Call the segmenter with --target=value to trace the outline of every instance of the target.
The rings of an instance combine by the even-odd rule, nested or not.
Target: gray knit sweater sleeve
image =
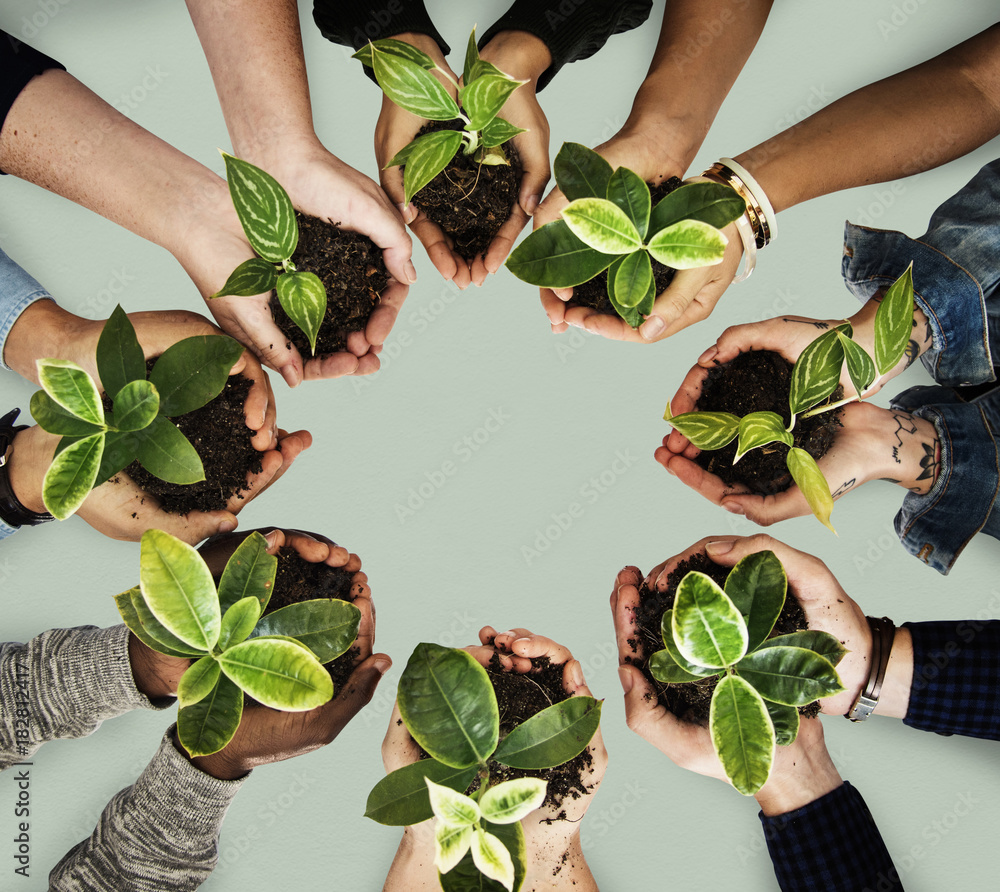
[[[136,689],[128,656],[128,628],[121,625],[105,629],[90,627],[50,630],[25,643],[0,643],[0,771],[26,759],[47,741],[88,736],[105,720],[135,709],[164,708],[175,701],[171,700],[155,705]]]
[[[233,781],[218,780],[197,769],[174,748],[172,727],[166,732],[159,748],[135,784],[117,793],[105,808],[93,833],[69,852],[51,872],[49,890],[55,892],[171,892],[195,889],[209,877],[218,860],[218,840],[225,813],[246,778]]]

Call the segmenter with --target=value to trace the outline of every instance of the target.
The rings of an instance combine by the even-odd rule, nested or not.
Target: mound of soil
[[[696,406],[696,411],[727,412],[740,417],[759,411],[772,411],[781,416],[787,426],[790,419],[789,398],[792,364],[773,351],[750,351],[709,370]],[[778,441],[750,451],[734,466],[737,444],[735,439],[721,450],[701,452],[695,460],[699,466],[722,479],[727,486],[742,485],[757,495],[772,495],[788,489],[793,483],[785,462],[789,447]],[[807,418],[798,415],[793,431],[794,445],[805,450],[818,461],[833,445],[840,422],[841,408]],[[843,388],[839,386],[829,400],[835,401],[843,398]]]
[[[663,684],[653,677],[648,666],[648,659],[655,652],[663,649],[661,630],[663,613],[673,607],[677,588],[684,576],[693,571],[703,572],[719,585],[723,587],[730,569],[716,564],[704,554],[697,554],[679,564],[669,576],[666,591],[649,590],[644,583],[639,589],[640,603],[636,613],[636,636],[627,641],[636,657],[625,660],[638,666],[657,694],[658,702],[684,722],[707,726],[712,695],[718,682],[715,676],[685,684]],[[790,591],[770,637],[808,629],[805,614]],[[819,712],[818,701],[798,709],[803,717],[815,717]]]
[[[510,165],[489,165],[477,163],[472,155],[467,155],[460,149],[444,170],[414,196],[412,203],[453,240],[455,252],[469,261],[485,252],[504,223],[509,219],[513,205],[517,202],[523,170],[516,147],[509,141],[501,146],[508,158]],[[417,136],[443,130],[462,130],[463,123],[457,119],[450,122],[430,122],[422,127]]]
[[[312,272],[320,278],[327,291],[327,307],[317,340],[315,355],[320,356],[345,351],[348,334],[364,329],[389,280],[381,249],[367,236],[343,229],[325,220],[295,212],[299,228],[299,241],[292,260],[298,270]],[[270,309],[276,324],[306,361],[313,356],[308,339],[282,308],[275,292],[270,299]]]
[[[603,314],[618,318],[618,314],[608,298],[607,288],[608,272],[603,271],[589,281],[574,287],[572,298],[566,306],[582,306],[591,308]],[[676,270],[663,264],[651,257],[652,266],[657,296],[666,289],[674,277]],[[664,197],[683,184],[679,177],[672,177],[657,185],[647,183],[650,188],[653,207]]]
[[[157,499],[165,512],[176,514],[186,514],[191,511],[210,511],[224,509],[233,495],[241,495],[248,489],[247,476],[262,471],[260,453],[253,448],[251,441],[255,433],[246,426],[244,405],[253,382],[241,375],[231,375],[219,396],[193,412],[171,419],[194,446],[204,464],[205,480],[190,484],[176,484],[163,481],[135,462],[125,468],[125,473],[144,491]],[[151,369],[155,359],[147,362],[147,369]]]

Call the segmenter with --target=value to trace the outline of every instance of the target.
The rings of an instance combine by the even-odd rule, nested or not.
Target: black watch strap
[[[53,520],[53,516],[48,513],[37,513],[26,508],[17,498],[10,483],[7,464],[8,453],[17,432],[26,429],[27,425],[14,425],[20,413],[20,409],[13,409],[0,419],[0,519],[12,527],[33,526]]]

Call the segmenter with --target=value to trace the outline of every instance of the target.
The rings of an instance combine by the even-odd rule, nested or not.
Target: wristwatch
[[[37,513],[26,508],[18,499],[10,483],[7,464],[9,451],[18,432],[27,429],[28,425],[14,425],[21,410],[14,408],[0,419],[0,519],[11,527],[34,526],[53,520],[53,515],[46,513]]]

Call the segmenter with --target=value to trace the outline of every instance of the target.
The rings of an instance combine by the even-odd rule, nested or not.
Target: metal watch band
[[[7,455],[17,432],[27,429],[28,425],[14,425],[21,411],[15,408],[0,418],[0,519],[12,527],[33,526],[53,520],[53,516],[48,513],[37,513],[26,508],[17,498],[10,483],[7,462]]]
[[[895,626],[892,620],[887,617],[880,618],[866,617],[872,632],[873,642],[869,676],[863,689],[845,716],[853,722],[866,721],[878,704],[894,640]]]

